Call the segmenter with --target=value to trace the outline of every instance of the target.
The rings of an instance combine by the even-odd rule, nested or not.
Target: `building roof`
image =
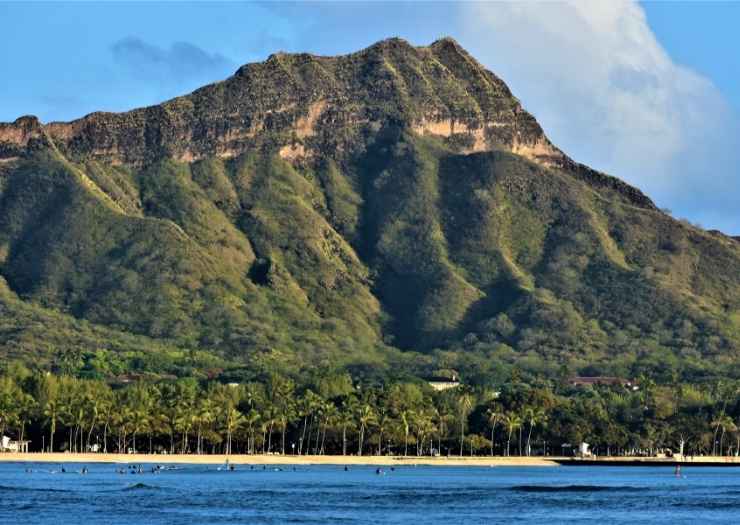
[[[630,386],[632,385],[632,381],[623,378],[607,376],[575,376],[568,379],[568,383],[575,386],[596,385],[609,385]]]

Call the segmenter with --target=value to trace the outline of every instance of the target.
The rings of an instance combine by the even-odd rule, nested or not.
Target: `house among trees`
[[[457,388],[460,384],[457,371],[445,369],[443,370],[437,370],[431,377],[427,379],[428,384],[436,391],[442,391],[450,389]]]
[[[620,386],[634,390],[638,390],[637,386],[633,381],[626,379],[617,377],[605,376],[575,376],[568,379],[568,384],[575,387],[592,386]]]
[[[13,440],[9,437],[3,435],[0,441],[0,452],[13,452],[28,453],[30,441],[19,441]]]

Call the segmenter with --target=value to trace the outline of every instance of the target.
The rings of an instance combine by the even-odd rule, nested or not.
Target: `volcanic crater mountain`
[[[498,374],[515,366],[540,374],[562,369],[631,375],[645,371],[701,376],[732,373],[740,355],[740,243],[722,233],[705,231],[662,213],[640,190],[576,162],[553,145],[505,84],[451,39],[416,48],[401,39],[388,39],[351,55],[332,57],[277,53],[264,62],[242,66],[232,77],[161,104],[123,113],[94,113],[75,121],[43,124],[30,115],[0,126],[0,351],[3,355],[44,364],[71,353],[80,365],[108,375],[118,372],[109,356],[127,357],[119,367],[158,370],[183,367],[181,356],[249,366],[400,366],[422,373],[441,368],[467,369],[469,374]]]

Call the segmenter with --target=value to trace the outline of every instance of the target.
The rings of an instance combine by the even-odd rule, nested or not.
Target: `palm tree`
[[[410,423],[413,413],[411,410],[406,409],[401,411],[399,415],[400,419],[404,432],[404,457],[408,456],[407,455],[408,443],[408,438],[410,430]]]
[[[292,380],[277,374],[271,374],[268,381],[268,396],[274,408],[275,416],[275,420],[281,430],[281,454],[285,454],[286,431],[293,412],[293,402],[292,402],[295,385]]]
[[[327,402],[324,408],[323,413],[323,429],[321,441],[321,445],[319,451],[322,456],[325,452],[326,435],[328,428],[334,424],[337,418],[338,410],[336,406],[332,402]]]
[[[510,456],[510,444],[512,435],[517,429],[521,427],[522,422],[521,417],[514,413],[507,413],[504,417],[503,421],[508,433],[507,443],[506,450],[506,456]]]
[[[216,405],[217,403],[212,393],[211,395],[207,395],[200,399],[195,407],[196,435],[196,454],[203,454],[203,448],[204,430],[216,421]]]
[[[358,455],[362,456],[365,432],[368,427],[374,420],[374,413],[373,408],[369,402],[366,402],[361,404],[358,411],[357,418],[360,424],[358,448]]]
[[[429,410],[423,410],[415,413],[413,419],[416,431],[417,441],[417,456],[423,455],[424,444],[426,437],[430,435],[433,429],[432,415]]]
[[[497,423],[503,415],[499,406],[494,403],[486,412],[487,420],[491,427],[491,436],[490,455],[493,456],[494,454],[494,444],[495,428]]]
[[[41,413],[45,419],[49,427],[49,443],[48,452],[54,452],[54,437],[59,414],[60,390],[58,381],[56,377],[50,374],[45,374],[40,378],[37,397]]]
[[[527,407],[524,412],[525,418],[529,424],[529,429],[527,437],[526,446],[526,455],[529,456],[531,455],[531,438],[533,429],[536,424],[540,422],[544,422],[545,418],[545,413],[543,409],[538,407]]]
[[[342,428],[342,455],[346,457],[347,451],[347,429],[352,426],[355,420],[352,407],[348,403],[344,403],[337,416],[337,425]]]
[[[225,453],[228,455],[232,455],[232,437],[234,433],[245,421],[244,416],[233,406],[228,407],[226,414],[225,429],[227,434],[226,447]]]
[[[313,417],[313,414],[321,398],[309,389],[307,389],[296,405],[297,407],[297,414],[303,418],[303,426],[298,445],[298,454],[303,455],[304,445],[309,419]],[[309,449],[308,445],[305,449]]]
[[[467,416],[473,405],[474,400],[471,394],[466,392],[459,396],[457,401],[460,421],[460,455],[462,458],[463,453],[465,430],[465,425],[467,421]]]
[[[255,431],[258,424],[260,420],[260,415],[255,409],[251,409],[245,416],[244,423],[247,427],[248,434],[248,438],[247,449],[248,453],[255,454]]]
[[[386,410],[381,408],[376,419],[376,426],[378,433],[378,442],[377,455],[382,455],[383,441],[383,435],[386,430],[390,424],[391,420],[390,416]]]
[[[719,456],[723,455],[723,443],[724,437],[726,432],[733,432],[737,429],[732,418],[725,414],[721,414],[716,420],[712,422],[712,425],[719,429],[721,429],[721,433],[719,443]],[[716,453],[716,448],[713,447],[713,453]],[[716,430],[715,433],[716,436]]]

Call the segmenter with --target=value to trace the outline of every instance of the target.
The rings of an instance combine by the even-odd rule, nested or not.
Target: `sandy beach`
[[[382,466],[405,465],[456,466],[476,466],[485,467],[508,466],[555,466],[564,465],[639,466],[674,465],[677,459],[670,458],[630,457],[604,457],[581,459],[569,457],[452,457],[350,456],[270,455],[266,454],[248,455],[206,455],[184,454],[171,455],[149,454],[59,453],[0,453],[0,462],[89,463],[150,464],[224,464],[227,459],[233,464],[270,465],[365,465]],[[702,456],[677,461],[686,466],[740,466],[740,457],[722,457]]]
[[[401,465],[468,466],[557,466],[558,464],[553,458],[531,457],[406,457],[386,456],[329,456],[265,455],[166,455],[134,454],[70,453],[0,453],[0,462],[37,462],[60,463],[75,463],[168,464],[224,464],[227,459],[234,464],[271,465],[376,465],[380,466]]]

